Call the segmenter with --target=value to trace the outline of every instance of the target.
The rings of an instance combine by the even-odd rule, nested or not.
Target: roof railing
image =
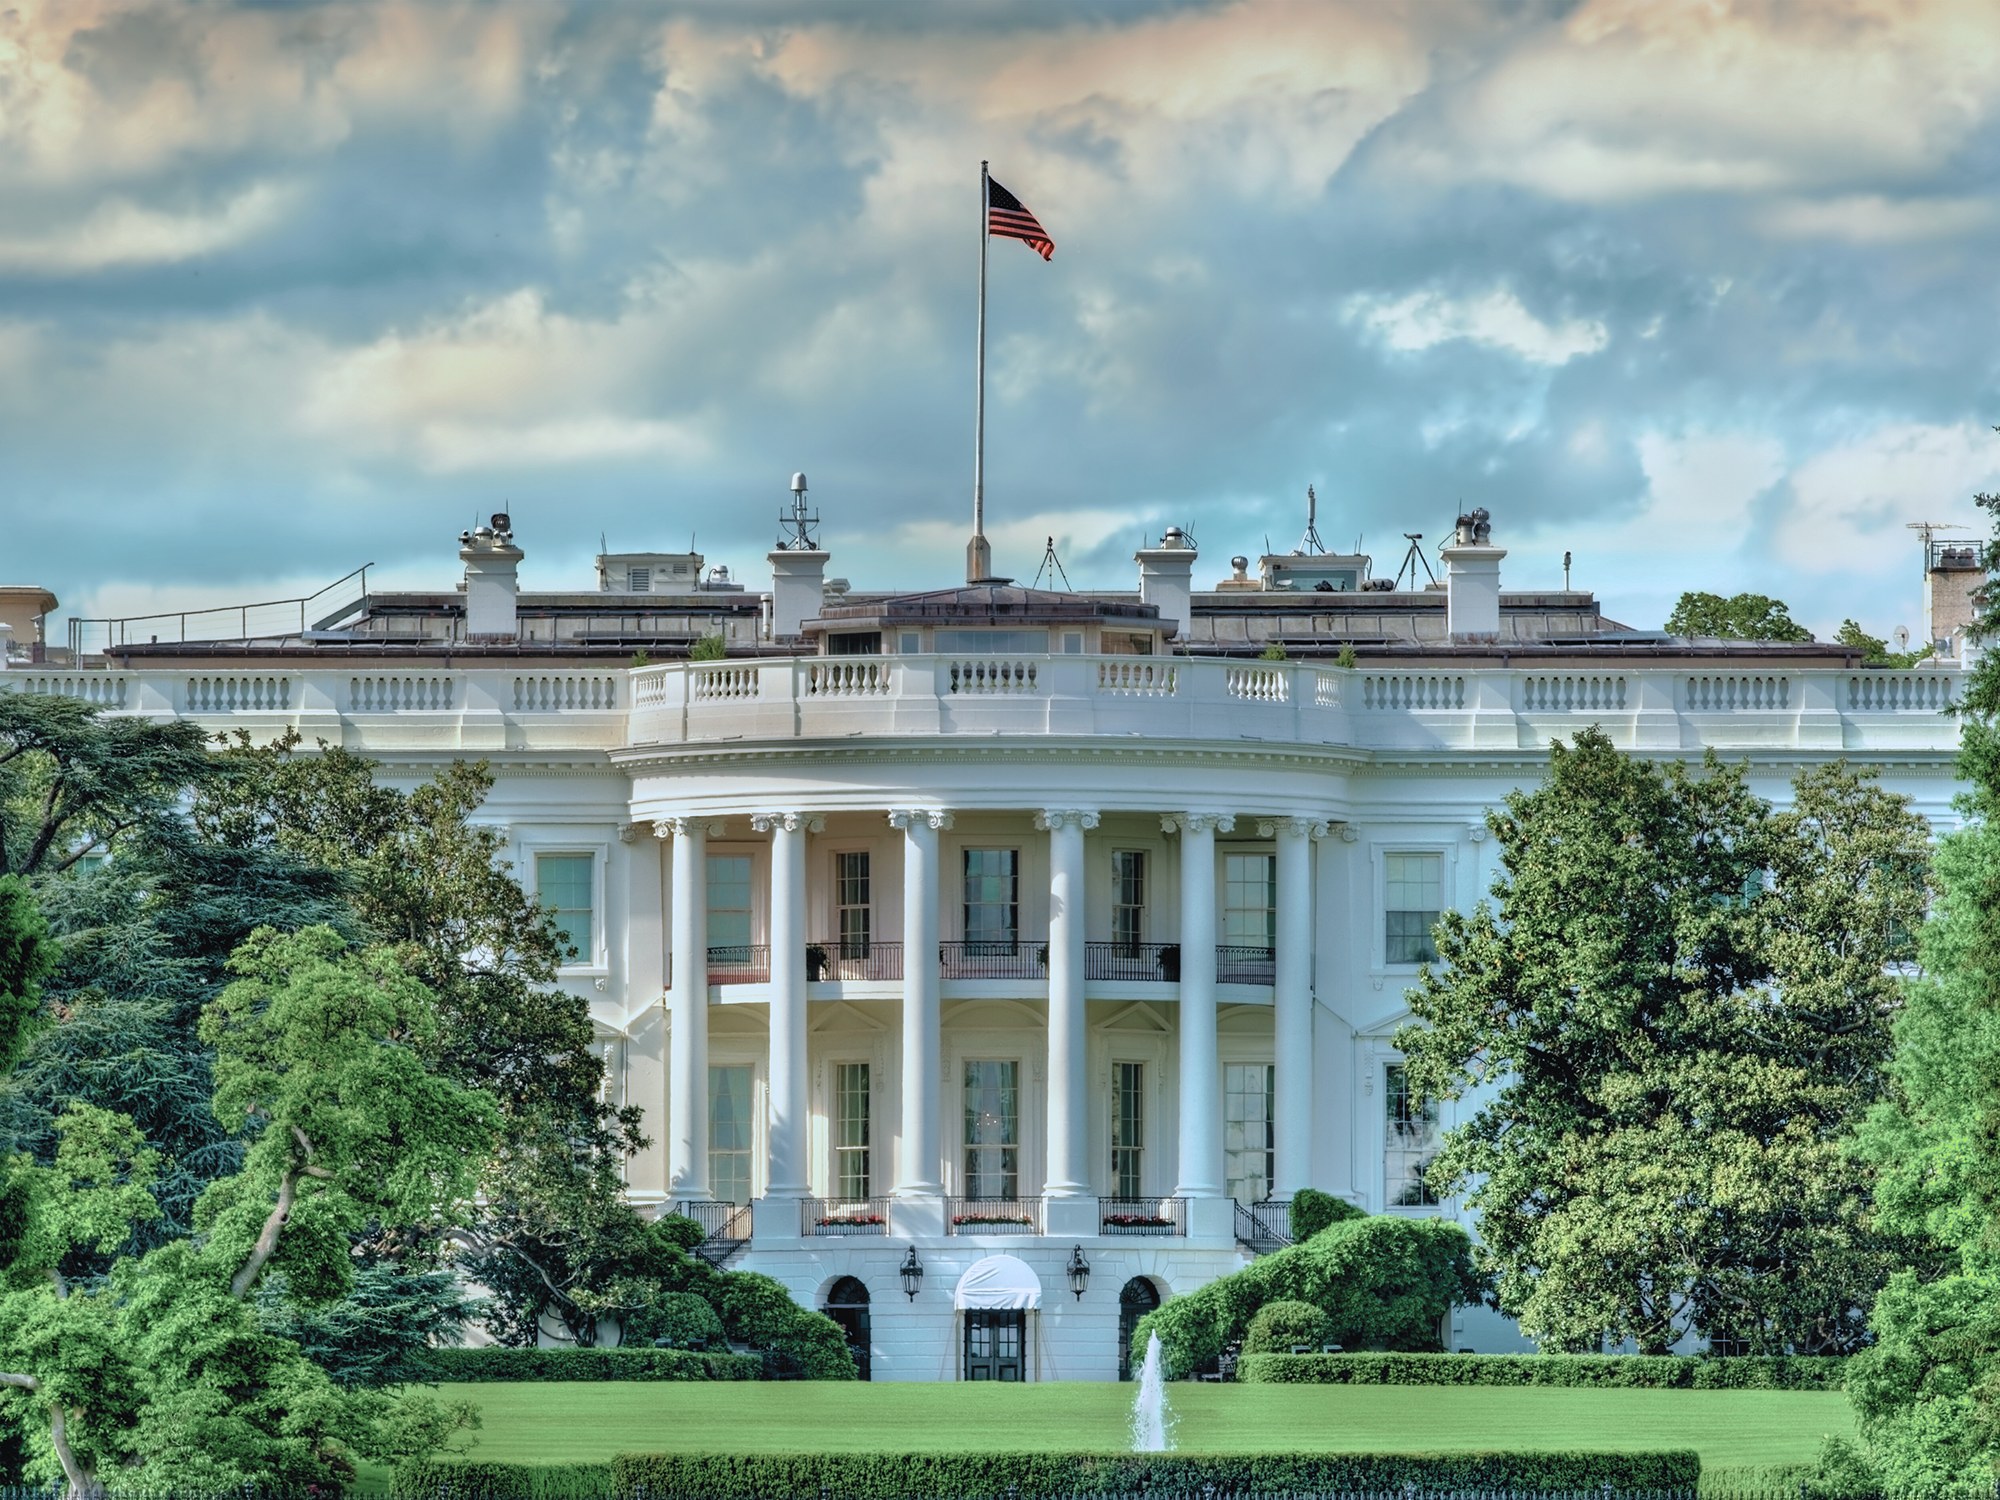
[[[118,618],[69,618],[68,633],[72,662],[81,659],[87,650],[96,646],[94,627],[102,627],[102,651],[135,644],[159,644],[164,630],[142,628],[160,622],[175,622],[175,633],[166,637],[170,644],[199,640],[252,640],[250,612],[285,610],[282,628],[266,628],[268,616],[259,617],[259,636],[303,635],[309,630],[326,630],[361,607],[367,597],[366,573],[374,565],[371,561],[307,596],[204,609],[172,611]],[[328,609],[327,598],[353,581],[357,587],[334,608]],[[234,637],[223,632],[232,619],[238,630]],[[216,628],[204,630],[203,622],[213,621]],[[295,609],[297,625],[290,623]]]

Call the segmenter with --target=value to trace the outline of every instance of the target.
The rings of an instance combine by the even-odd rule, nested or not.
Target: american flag
[[[1053,257],[1054,243],[1035,216],[1009,191],[989,176],[988,181],[988,230],[991,235],[1021,240],[1047,260]]]

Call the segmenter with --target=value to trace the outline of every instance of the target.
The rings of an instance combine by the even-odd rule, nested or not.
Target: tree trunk
[[[231,1282],[231,1295],[239,1300],[247,1296],[276,1249],[278,1240],[293,1204],[301,1171],[296,1169],[286,1172],[281,1181],[277,1200],[248,1258]]]
[[[68,1482],[64,1500],[96,1500],[102,1493],[93,1476],[77,1459],[68,1441],[67,1428],[69,1413],[59,1404],[54,1404],[50,1412],[51,1441]],[[40,1381],[33,1375],[0,1371],[0,1384],[32,1391],[41,1390]]]

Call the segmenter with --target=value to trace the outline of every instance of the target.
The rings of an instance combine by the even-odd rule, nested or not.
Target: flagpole
[[[983,534],[984,384],[990,199],[988,186],[989,163],[981,160],[980,245],[975,385],[976,401],[974,489],[973,498],[973,534],[967,550],[967,583],[977,583],[991,576],[990,551]]]

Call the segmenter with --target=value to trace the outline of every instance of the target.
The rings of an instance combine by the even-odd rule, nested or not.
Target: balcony
[[[1217,983],[1268,986],[1275,984],[1275,952],[1271,947],[1232,945],[1219,945],[1216,952],[1216,977]]]
[[[1179,1197],[1147,1198],[1099,1197],[1100,1232],[1106,1237],[1136,1237],[1185,1236],[1187,1232],[1187,1200]]]
[[[1237,1241],[1256,1254],[1263,1254],[1287,1247],[1293,1243],[1291,1227],[1291,1203],[1289,1199],[1268,1199],[1247,1205],[1238,1202],[1235,1207],[1235,1234]]]
[[[806,966],[808,982],[874,982],[900,980],[903,976],[903,946],[901,941],[844,943],[837,939],[816,941],[807,948]]]
[[[947,980],[979,980],[1012,979],[1046,980],[1049,948],[1045,939],[1017,938],[1013,939],[944,942],[939,945],[941,977]]]
[[[939,978],[956,981],[1047,980],[1049,955],[1047,941],[1035,937],[1013,940],[949,941],[938,944]],[[844,946],[836,940],[808,943],[803,960],[808,983],[896,982],[904,977],[902,942],[877,942]],[[1097,983],[1177,984],[1182,974],[1180,944],[1085,943],[1084,980]],[[714,986],[763,985],[771,981],[769,944],[714,945],[707,949],[708,982]],[[1275,979],[1275,952],[1269,947],[1219,944],[1216,950],[1217,983],[1269,987]]]
[[[678,1200],[671,1205],[670,1212],[693,1220],[704,1231],[704,1240],[693,1253],[719,1269],[750,1243],[753,1232],[753,1209],[748,1205],[700,1200]]]
[[[770,950],[768,945],[710,946],[707,951],[707,974],[710,985],[768,984],[770,977]]]
[[[946,1233],[953,1236],[1008,1235],[1039,1235],[1044,1232],[1043,1198],[1037,1197],[1006,1199],[952,1197],[947,1199]]]
[[[889,1200],[886,1196],[855,1199],[809,1198],[801,1200],[801,1234],[805,1237],[884,1237],[888,1234]]]
[[[1176,944],[1146,944],[1114,942],[1087,942],[1085,946],[1085,977],[1087,981],[1112,982],[1178,982],[1180,970],[1180,946]]]

